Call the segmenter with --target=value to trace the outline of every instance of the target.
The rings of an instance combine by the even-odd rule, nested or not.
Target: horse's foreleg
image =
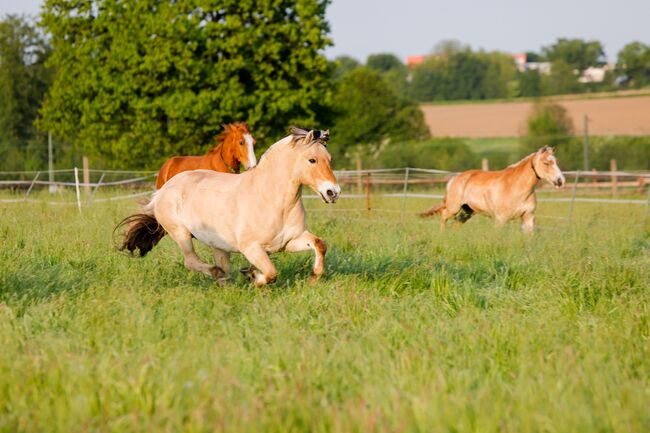
[[[299,237],[292,240],[286,245],[285,250],[289,252],[294,252],[303,251],[311,249],[313,250],[315,254],[313,270],[313,277],[316,279],[322,275],[324,271],[324,260],[327,249],[327,246],[325,242],[308,231],[304,231]]]
[[[277,276],[277,272],[266,251],[258,244],[254,244],[241,251],[249,262],[257,269],[252,269],[242,270],[243,273],[251,278],[257,287],[274,282]]]
[[[194,250],[192,240],[192,234],[187,230],[183,228],[178,228],[167,231],[169,234],[179,246],[184,256],[184,264],[187,269],[203,273],[214,278],[214,279],[218,281],[224,277],[224,272],[219,266],[215,266],[202,262]]]
[[[534,212],[524,212],[521,218],[522,220],[522,226],[521,226],[524,233],[530,234],[534,232],[535,220]]]

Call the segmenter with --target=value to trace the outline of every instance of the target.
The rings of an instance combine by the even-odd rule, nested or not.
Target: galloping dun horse
[[[331,158],[326,148],[329,131],[308,131],[292,127],[290,135],[273,144],[261,158],[259,164],[255,169],[236,175],[204,170],[189,171],[178,174],[157,191],[141,213],[126,218],[118,226],[126,225],[127,229],[121,249],[134,253],[137,248],[142,257],[168,232],[184,254],[184,264],[189,269],[207,274],[219,282],[226,281],[230,272],[230,252],[241,252],[254,267],[242,270],[259,287],[275,280],[277,272],[268,254],[280,251],[296,252],[311,249],[315,252],[313,275],[316,279],[323,274],[326,243],[305,229],[305,211],[301,199],[302,185],[307,185],[317,192],[326,203],[334,203],[340,195],[340,189],[330,165]],[[216,266],[202,262],[195,252],[192,243],[192,236],[212,248]]]
[[[159,171],[155,188],[160,189],[166,182],[178,173],[190,170],[203,169],[225,172],[239,173],[240,165],[244,165],[247,169],[256,166],[256,158],[254,152],[255,139],[251,136],[247,123],[241,122],[224,125],[224,131],[214,138],[220,143],[201,156],[178,156],[170,158],[164,163]]]
[[[545,180],[558,188],[564,185],[565,179],[557,163],[553,148],[546,146],[501,171],[488,171],[472,170],[463,172],[452,178],[447,183],[446,194],[441,204],[420,214],[422,216],[429,216],[440,213],[441,217],[441,227],[444,228],[446,221],[453,217],[460,223],[466,222],[475,213],[483,213],[495,218],[498,226],[512,219],[520,217],[522,222],[522,229],[526,232],[533,232],[535,223],[534,214],[537,206],[535,188],[539,180]]]

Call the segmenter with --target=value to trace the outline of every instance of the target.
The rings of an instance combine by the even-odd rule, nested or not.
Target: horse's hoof
[[[240,273],[241,273],[250,280],[254,282],[255,282],[254,269],[253,265],[249,267],[243,268],[240,269]]]
[[[322,274],[319,275],[312,273],[308,281],[309,281],[310,284],[313,284],[319,281],[322,276]]]
[[[209,270],[211,276],[215,281],[219,282],[220,280],[227,279],[228,277],[224,270],[220,268],[221,267],[214,265],[216,266],[212,266]]]

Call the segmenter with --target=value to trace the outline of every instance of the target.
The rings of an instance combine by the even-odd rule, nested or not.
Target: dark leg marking
[[[467,204],[463,204],[461,207],[460,211],[455,215],[455,220],[461,223],[464,223],[469,220],[472,216],[474,212]]]

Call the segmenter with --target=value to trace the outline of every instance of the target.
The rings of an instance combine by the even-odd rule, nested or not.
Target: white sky
[[[650,0],[444,0],[333,0],[327,13],[335,46],[326,50],[329,57],[347,54],[364,61],[368,54],[380,52],[393,52],[403,59],[410,54],[424,54],[430,52],[435,43],[443,39],[457,39],[477,49],[498,50],[509,52],[538,51],[542,46],[551,44],[559,37],[594,39],[602,41],[609,61],[615,61],[618,50],[627,43],[637,39],[650,45]],[[0,0],[0,16],[9,13],[22,13],[37,14],[41,0]]]

